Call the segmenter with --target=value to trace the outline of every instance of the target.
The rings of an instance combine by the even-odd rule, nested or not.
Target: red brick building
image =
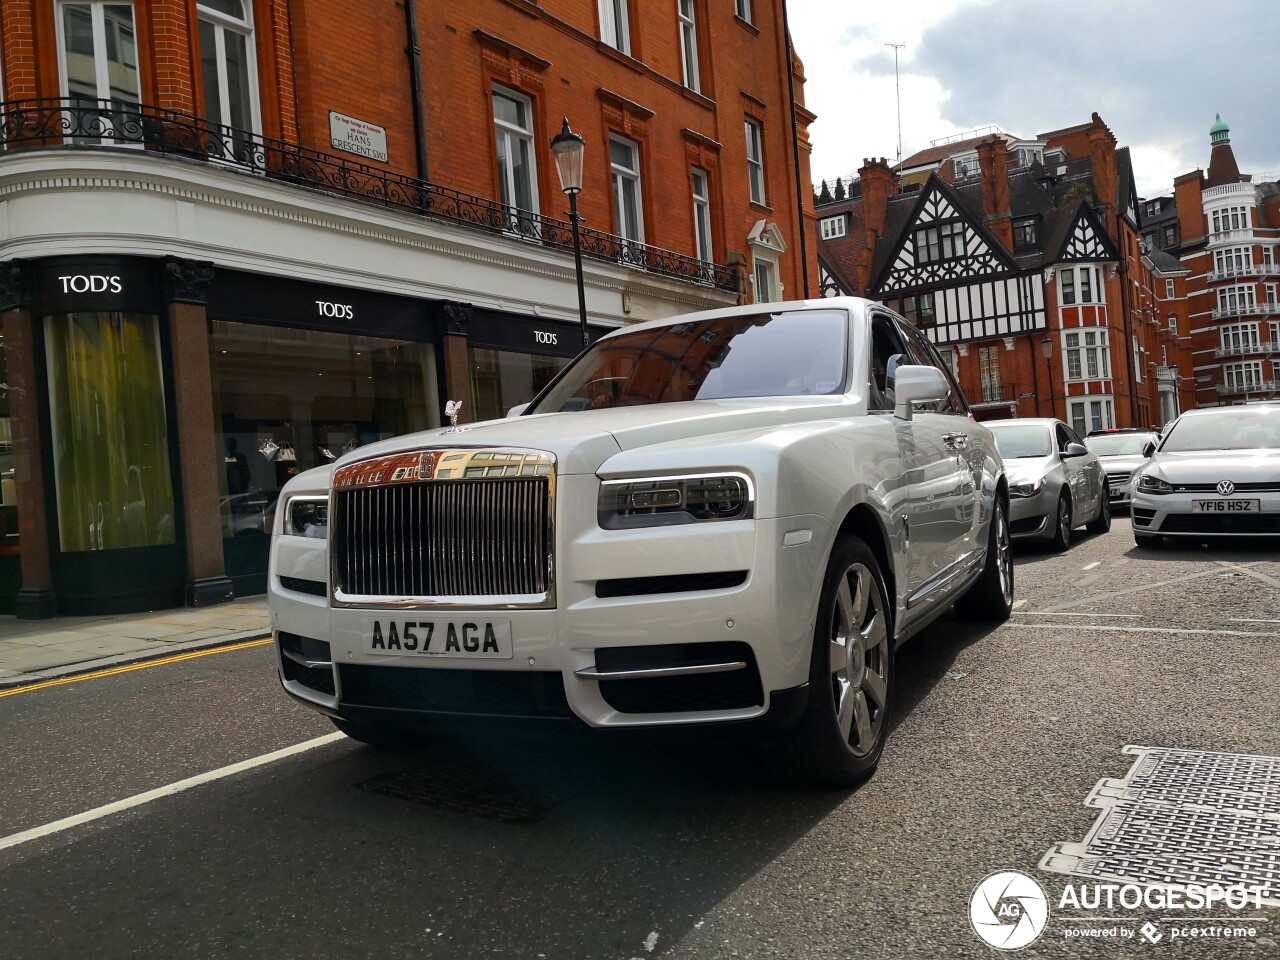
[[[0,206],[0,298],[7,363],[0,400],[0,606],[31,616],[209,602],[264,589],[267,531],[278,491],[289,476],[379,438],[438,425],[444,399],[464,399],[462,420],[500,415],[541,388],[582,347],[572,233],[549,144],[565,117],[586,140],[582,193],[585,304],[595,330],[725,304],[801,297],[817,274],[815,251],[800,226],[811,218],[803,68],[787,44],[782,0],[473,0],[469,4],[417,0],[0,0]]]
[[[1160,199],[1168,214],[1143,241],[1180,260],[1184,278],[1177,291],[1193,341],[1196,398],[1201,407],[1280,398],[1280,194],[1280,182],[1254,182],[1251,175],[1241,173],[1235,159],[1228,126],[1218,117],[1210,131],[1211,149],[1208,171],[1197,170],[1176,179],[1174,197]]]
[[[1157,425],[1191,403],[1186,327],[1171,328],[1156,302],[1167,275],[1184,284],[1178,264],[1143,256],[1138,239],[1140,216],[1129,154],[1095,113],[1089,123],[1024,140],[999,132],[959,139],[908,158],[895,171],[883,160],[866,162],[859,175],[856,206],[847,212],[827,203],[817,208],[820,263],[840,265],[857,261],[856,284],[926,330],[951,363],[978,417],[1057,416],[1082,432],[1113,427]],[[823,225],[831,216],[863,221],[862,234],[822,238]],[[830,286],[836,292],[850,292],[837,281]]]

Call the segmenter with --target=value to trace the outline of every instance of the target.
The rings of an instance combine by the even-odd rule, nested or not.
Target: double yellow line
[[[207,649],[89,673],[27,685],[0,692],[0,699],[59,686],[108,677],[155,667],[187,661],[219,654],[234,652],[270,644],[272,640],[267,638]]]

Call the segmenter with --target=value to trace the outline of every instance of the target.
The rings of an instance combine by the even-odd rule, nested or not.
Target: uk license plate
[[[1223,499],[1219,500],[1193,500],[1193,513],[1260,513],[1260,500],[1234,499]]]
[[[511,624],[509,619],[395,619],[374,619],[366,629],[365,650],[369,654],[464,659],[511,659],[513,655]]]

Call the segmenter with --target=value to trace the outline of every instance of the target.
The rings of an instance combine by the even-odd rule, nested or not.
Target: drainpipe
[[[786,2],[781,3],[785,39],[786,67],[790,119],[791,123],[796,199],[798,205],[797,212],[799,228],[800,251],[804,296],[806,300],[811,298],[810,280],[808,272],[807,251],[807,235],[804,213],[804,195],[801,174],[801,160],[798,139],[798,122],[796,108],[793,60],[794,55]]]
[[[413,107],[417,166],[418,178],[424,182],[428,180],[427,146],[422,88],[421,51],[418,40],[418,32],[415,0],[405,0],[404,4],[406,20],[408,43],[407,51],[410,61],[411,90]]]

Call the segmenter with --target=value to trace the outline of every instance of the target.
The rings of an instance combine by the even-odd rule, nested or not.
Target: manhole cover
[[[1261,888],[1262,901],[1280,906],[1280,758],[1126,745],[1123,751],[1137,758],[1126,778],[1101,780],[1088,797],[1085,805],[1102,811],[1082,843],[1056,843],[1040,864],[1042,870],[1092,879],[1151,885],[1188,884],[1240,884]]]
[[[533,823],[541,820],[548,809],[569,796],[574,791],[545,781],[534,785],[532,790],[518,788],[505,778],[481,766],[452,760],[443,760],[415,769],[381,775],[357,784],[359,789],[400,799],[493,820],[514,823]]]

